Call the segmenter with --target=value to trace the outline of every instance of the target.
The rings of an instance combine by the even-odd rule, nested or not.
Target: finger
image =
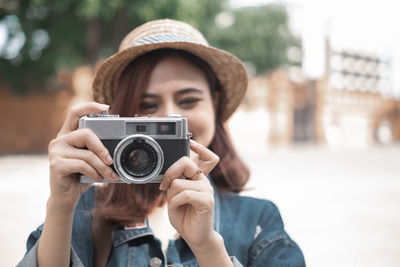
[[[183,176],[189,179],[200,179],[200,175],[195,175],[199,169],[197,165],[188,157],[184,156],[177,161],[168,168],[163,177],[163,179],[160,185],[160,190],[165,190],[169,187],[172,180],[180,178]]]
[[[79,119],[84,116],[94,113],[101,113],[109,109],[109,105],[102,104],[95,102],[89,102],[87,103],[82,103],[74,106],[70,109],[68,113],[65,121],[62,128],[59,133],[59,135],[63,135],[72,131],[76,130],[78,127]]]
[[[92,130],[87,128],[83,129],[79,129],[61,137],[67,144],[76,148],[86,148],[91,151],[95,153],[105,164],[110,165],[113,163],[113,159],[111,157],[110,153],[100,140],[98,136],[94,134]]]
[[[189,151],[190,155],[188,156],[197,164],[199,164],[200,160],[200,156],[191,149]]]
[[[94,168],[84,161],[79,159],[70,159],[58,157],[58,158],[53,159],[50,163],[50,168],[57,169],[57,174],[61,176],[67,176],[76,173],[80,173],[85,175],[93,179],[94,181],[99,182],[103,180],[101,176]]]
[[[208,193],[189,190],[185,190],[172,197],[168,203],[168,207],[169,213],[171,210],[175,210],[182,206],[187,204],[191,205],[195,208],[201,212],[208,213],[213,212],[214,206],[214,200],[213,196]]]
[[[98,172],[102,178],[114,182],[118,179],[118,175],[112,170],[112,168],[105,164],[96,154],[89,150],[83,149],[79,149],[70,147],[70,148],[65,151],[64,156],[65,158],[74,159],[79,159],[84,161],[87,163],[96,170],[97,174]]]
[[[198,143],[193,140],[190,141],[190,146],[191,150],[192,150],[199,155],[200,159],[199,163],[199,167],[206,177],[214,168],[218,163],[219,161],[219,156],[214,153],[210,150],[204,146]]]
[[[168,201],[174,196],[181,192],[186,190],[190,190],[200,192],[205,192],[211,194],[212,196],[214,192],[212,187],[208,179],[207,178],[203,179],[194,181],[185,179],[175,179],[171,182],[170,186],[167,191],[167,197]]]

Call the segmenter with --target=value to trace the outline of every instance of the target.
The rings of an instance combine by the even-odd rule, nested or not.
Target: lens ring
[[[123,149],[121,156],[121,165],[125,172],[134,177],[139,178],[147,176],[156,168],[158,160],[157,154],[153,147],[144,141],[140,138],[136,138],[129,144]]]
[[[161,171],[164,161],[163,151],[159,145],[152,137],[146,135],[138,134],[128,136],[119,142],[114,151],[114,163],[115,169],[118,174],[123,181],[127,183],[147,183],[154,179]],[[137,173],[129,171],[123,164],[125,164],[123,157],[127,158],[127,153],[130,149],[135,148],[135,143],[137,140],[141,140],[143,146],[152,151],[152,155],[150,155],[153,159],[157,159],[154,165],[150,165],[148,170],[142,175],[137,175]]]

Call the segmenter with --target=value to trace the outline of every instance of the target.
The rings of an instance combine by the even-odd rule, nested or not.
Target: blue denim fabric
[[[292,267],[305,266],[304,258],[301,250],[285,231],[280,214],[276,206],[270,201],[241,196],[233,193],[222,193],[214,188],[215,207],[214,228],[223,237],[227,251],[231,258],[234,266],[288,266]],[[113,230],[112,237],[112,249],[107,266],[148,266],[151,259],[155,257],[161,259],[164,267],[168,264],[175,266],[199,266],[191,250],[182,238],[170,240],[166,254],[162,250],[160,241],[154,235],[147,223],[147,227],[132,229],[126,229],[122,227]],[[94,186],[82,195],[75,211],[71,245],[71,266],[93,266],[93,241],[91,229],[92,216],[91,211],[94,206]],[[36,231],[32,232],[27,241],[27,253],[18,266],[37,266],[37,246],[43,227],[41,224]]]

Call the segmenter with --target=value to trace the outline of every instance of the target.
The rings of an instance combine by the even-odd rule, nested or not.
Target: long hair
[[[222,96],[223,91],[217,78],[208,63],[193,54],[181,50],[169,49],[159,49],[140,56],[129,64],[122,74],[119,85],[115,93],[114,101],[111,106],[111,111],[122,116],[132,116],[139,113],[139,107],[142,95],[146,90],[152,70],[163,59],[171,55],[181,56],[196,67],[203,71],[208,80],[211,96],[216,92]],[[155,207],[165,204],[165,193],[159,190],[157,184],[148,184],[144,185],[132,184],[108,184],[107,186],[96,189],[96,203],[94,212],[94,216],[112,225],[124,225],[142,222]],[[249,177],[249,171],[245,164],[239,157],[235,150],[219,115],[223,107],[220,100],[217,106],[215,124],[215,134],[208,148],[220,157],[220,161],[210,174],[217,188],[224,191],[239,192],[243,189]]]

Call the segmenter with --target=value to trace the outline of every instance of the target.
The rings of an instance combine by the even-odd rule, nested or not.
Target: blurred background
[[[273,200],[279,207],[288,232],[303,250],[308,266],[400,266],[400,32],[399,4],[389,0],[358,1],[354,0],[319,1],[315,0],[264,1],[258,0],[120,0],[116,1],[96,0],[0,0],[0,142],[0,250],[0,266],[13,266],[24,256],[27,235],[44,220],[46,200],[49,195],[47,145],[56,135],[70,106],[79,102],[91,100],[91,80],[100,62],[117,51],[119,43],[127,32],[146,21],[159,18],[181,19],[200,29],[212,45],[232,52],[244,62],[250,78],[247,95],[239,109],[227,123],[236,146],[253,172],[248,188],[243,194]]]

